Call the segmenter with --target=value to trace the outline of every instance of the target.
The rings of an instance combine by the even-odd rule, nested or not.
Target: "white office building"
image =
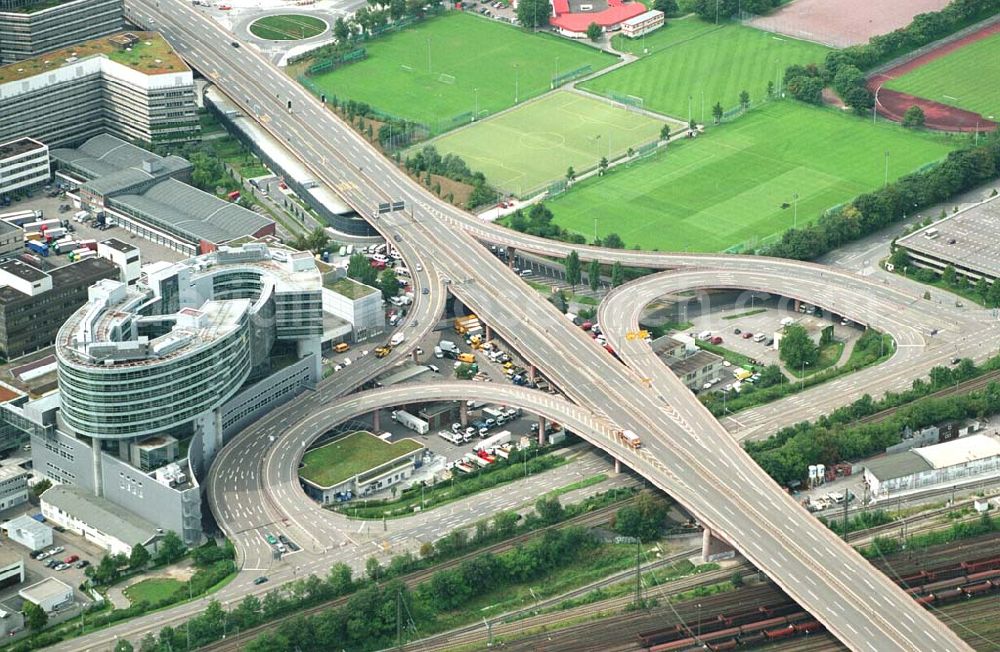
[[[157,528],[152,524],[127,511],[118,509],[108,500],[94,496],[92,492],[73,485],[56,485],[47,490],[41,497],[42,514],[48,520],[95,544],[112,555],[119,554],[129,556],[134,546],[141,544],[151,552],[155,552],[155,541],[158,535]]]
[[[322,292],[324,311],[350,324],[352,328],[352,338],[354,342],[362,342],[378,336],[385,332],[385,315],[381,290],[361,283],[347,277],[325,280]]]
[[[46,145],[32,138],[23,137],[12,141],[0,144],[0,197],[13,194],[17,191],[25,191],[48,183],[51,177],[49,151]]]
[[[158,262],[144,266],[141,280],[132,286],[107,278],[89,288],[89,301],[66,320],[55,339],[60,392],[26,404],[13,419],[31,434],[34,468],[56,482],[79,487],[161,529],[175,531],[189,544],[201,540],[201,477],[226,437],[319,380],[322,321],[321,277],[311,254],[250,243],[237,248],[221,247],[218,251],[177,263]],[[153,467],[169,458],[142,456],[143,450],[155,438],[186,443],[187,457],[174,461],[183,472],[168,479],[157,475]],[[90,523],[87,515],[67,503],[62,510],[82,523]]]
[[[650,10],[626,20],[621,23],[621,30],[623,35],[630,38],[636,38],[660,28],[665,24],[665,16],[664,12],[657,10]]]

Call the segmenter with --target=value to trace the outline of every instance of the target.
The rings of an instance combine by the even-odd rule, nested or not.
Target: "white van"
[[[755,342],[759,343],[763,341],[766,337],[767,336],[763,333],[758,333],[753,338]]]
[[[702,340],[710,340],[712,336],[712,332],[708,330],[699,333],[697,339]]]

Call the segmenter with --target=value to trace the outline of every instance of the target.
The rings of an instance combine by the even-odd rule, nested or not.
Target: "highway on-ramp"
[[[610,428],[627,428],[642,434],[644,445],[638,452],[618,454],[626,463],[681,502],[707,526],[725,538],[851,648],[858,650],[961,650],[969,647],[801,508],[752,462],[727,432],[666,369],[659,369],[656,384],[615,360],[483,248],[467,230],[478,223],[426,192],[287,77],[250,49],[230,46],[231,36],[181,2],[128,3],[137,20],[161,29],[180,54],[300,155],[320,178],[363,214],[370,215],[376,203],[404,199],[413,212],[392,214],[377,220],[378,229],[395,240],[411,242],[451,291],[540,369],[575,402],[592,410]],[[646,255],[666,266],[703,264],[705,258]],[[607,449],[607,435],[581,426],[580,435]],[[537,246],[542,253],[558,253],[558,245],[526,242],[518,235],[514,246]],[[636,265],[629,253],[580,252]],[[732,263],[749,267],[751,259],[732,259]],[[391,399],[405,401],[405,387]],[[253,466],[255,460],[233,460],[236,464]],[[275,517],[282,506],[269,505]],[[715,257],[728,268],[726,257]]]

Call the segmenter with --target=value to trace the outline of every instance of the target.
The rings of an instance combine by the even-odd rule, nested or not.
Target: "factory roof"
[[[109,134],[102,134],[89,139],[77,148],[58,148],[50,151],[51,157],[58,162],[68,166],[88,180],[84,185],[88,190],[101,195],[127,189],[142,182],[164,178],[174,173],[190,169],[192,164],[182,158],[174,155],[162,157]]]
[[[1000,440],[990,436],[981,434],[976,434],[946,442],[912,450],[915,454],[919,456],[935,469],[945,468],[992,457],[1000,457]]]
[[[34,584],[19,591],[19,595],[26,600],[38,604],[46,602],[54,598],[64,597],[67,593],[72,594],[72,587],[53,577],[46,577],[46,578]]]
[[[683,378],[686,374],[700,370],[710,365],[717,363],[721,363],[722,357],[708,351],[700,350],[682,359],[670,362],[668,366],[676,375]]]
[[[7,521],[2,526],[8,533],[15,530],[21,530],[26,531],[35,535],[43,534],[47,531],[51,531],[50,527],[37,521],[29,516],[25,514]]]
[[[905,452],[888,455],[868,461],[864,465],[867,471],[882,481],[895,478],[905,477],[919,472],[932,470],[932,466],[923,458],[911,450]]]
[[[85,523],[89,526],[120,541],[125,545],[132,546],[140,543],[145,544],[157,535],[157,527],[128,510],[124,510],[104,498],[94,496],[92,492],[73,485],[55,485],[42,494],[41,500]]]
[[[195,242],[202,240],[217,244],[226,243],[243,236],[253,235],[274,223],[270,219],[230,202],[218,198],[174,179],[168,179],[156,184],[140,194],[129,194],[117,196],[112,200],[114,204],[132,209],[152,224],[188,238]]]

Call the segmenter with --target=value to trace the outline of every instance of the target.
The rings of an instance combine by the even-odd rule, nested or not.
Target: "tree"
[[[41,496],[47,489],[51,488],[52,484],[50,480],[44,479],[35,484],[32,488],[33,494],[37,497]]]
[[[910,262],[910,258],[907,250],[902,247],[897,246],[891,255],[889,261],[896,270],[901,270],[909,266]]]
[[[547,25],[552,12],[549,0],[522,0],[518,5],[516,12],[517,20],[519,24],[525,27],[532,28]]]
[[[469,380],[474,377],[476,372],[472,364],[462,363],[457,367],[455,369],[455,378],[462,380]]]
[[[903,117],[902,126],[909,128],[920,128],[924,126],[925,122],[925,115],[923,109],[919,106],[913,105],[906,110]]]
[[[143,568],[150,560],[151,556],[147,549],[140,543],[138,543],[133,546],[129,559],[129,568],[134,570]]]
[[[791,369],[802,369],[807,365],[814,364],[818,360],[819,348],[812,340],[804,327],[798,324],[793,324],[786,327],[779,346],[780,359]]]
[[[605,236],[602,243],[604,247],[616,249],[621,249],[625,247],[624,242],[617,233],[612,232]]]
[[[128,640],[124,639],[119,639],[114,648],[114,652],[134,652],[133,646]]]
[[[763,388],[783,383],[785,379],[778,365],[767,365],[761,372],[761,376],[759,380],[756,384],[758,388]]]
[[[350,37],[350,29],[343,17],[338,17],[335,22],[333,32],[338,42],[343,43],[347,41]]]
[[[382,293],[383,299],[388,300],[398,295],[400,287],[395,271],[391,268],[387,268],[381,272],[378,279],[379,287]]]
[[[717,102],[712,108],[712,114],[716,125],[720,123],[724,113],[721,103]]]
[[[615,261],[611,270],[611,283],[613,287],[617,287],[623,284],[625,280],[624,273],[624,269],[619,261]]]
[[[586,32],[587,37],[593,42],[597,42],[601,37],[603,33],[602,27],[595,22],[591,22],[588,26]]]
[[[845,104],[853,109],[856,114],[861,115],[868,113],[874,105],[874,96],[868,89],[862,86],[857,86],[850,89],[843,97]]]
[[[766,94],[768,98],[769,98],[773,97],[775,89],[774,84],[774,82],[770,81],[768,81],[766,89]]]
[[[374,286],[376,282],[378,273],[371,265],[368,259],[361,252],[356,252],[349,258],[347,273],[348,277],[370,286]]]
[[[535,510],[541,520],[547,524],[553,524],[562,519],[564,512],[563,507],[560,502],[558,496],[543,496],[536,501]]]
[[[606,157],[602,157],[600,161],[598,166],[599,170],[599,176],[603,176],[606,171],[608,167],[608,161]]]
[[[745,111],[748,109],[750,102],[750,96],[747,90],[742,90],[739,95],[739,100],[741,108]]]
[[[734,588],[738,588],[744,585],[742,572],[738,570],[732,572],[730,583]]]
[[[33,632],[37,632],[45,627],[48,621],[48,615],[41,607],[29,601],[25,601],[22,610],[24,617],[29,629]]]
[[[698,127],[697,123],[693,118],[689,121],[688,125],[688,129],[691,131],[697,131]]]
[[[944,282],[949,286],[953,286],[956,284],[957,276],[955,268],[951,265],[946,265],[942,272],[941,277]]]
[[[615,515],[614,524],[615,531],[625,536],[637,537],[641,540],[648,541],[656,538],[665,519],[669,508],[668,502],[649,493],[641,493],[633,504],[619,509]]]
[[[671,133],[670,125],[665,124],[661,127],[660,136],[660,140],[665,141],[669,141]]]
[[[374,557],[369,557],[366,561],[365,567],[366,573],[372,581],[377,581],[381,575],[382,569],[378,559]]]
[[[140,652],[159,652],[160,646],[156,639],[155,635],[151,633],[147,633],[140,641]]]
[[[592,259],[589,264],[588,273],[588,281],[590,289],[595,292],[600,288],[600,277],[601,267],[599,261],[596,259]]]
[[[679,13],[679,7],[676,0],[654,0],[653,8],[662,12],[667,15],[675,15]]]
[[[291,243],[292,247],[301,251],[310,251],[318,253],[324,250],[330,242],[329,236],[323,227],[318,227],[307,234],[297,236],[295,240]]]
[[[186,547],[183,542],[174,531],[168,530],[159,543],[159,549],[156,557],[158,562],[163,563],[171,563],[180,559],[184,554]]]
[[[991,307],[1000,307],[1000,280],[994,280],[990,286],[987,299],[987,304]]]
[[[569,166],[566,173],[565,178],[566,176],[567,181],[572,182],[576,179],[576,173],[573,166]]]
[[[576,250],[572,250],[565,260],[564,264],[566,281],[570,283],[571,286],[574,290],[576,285],[580,283],[581,279],[581,265],[579,256]]]

